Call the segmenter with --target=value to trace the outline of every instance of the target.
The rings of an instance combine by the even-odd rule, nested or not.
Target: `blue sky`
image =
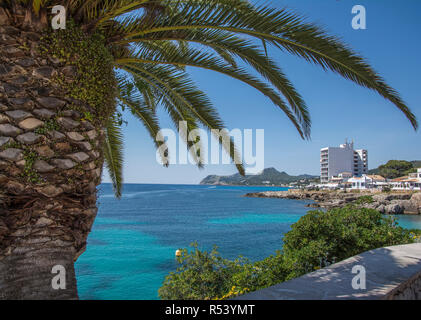
[[[319,151],[322,147],[339,145],[347,138],[355,140],[356,147],[369,149],[369,167],[374,168],[390,159],[421,160],[421,133],[414,131],[407,120],[392,104],[373,92],[363,88],[297,58],[271,49],[270,54],[289,77],[308,104],[312,118],[312,135],[310,141],[302,141],[285,115],[280,111],[263,95],[238,81],[216,73],[202,70],[188,69],[200,88],[208,94],[217,108],[228,129],[265,129],[265,167],[273,167],[291,174],[319,174]],[[392,87],[399,91],[416,116],[421,121],[421,83],[419,79],[421,72],[419,32],[421,28],[421,2],[417,0],[398,1],[394,0],[279,0],[270,2],[273,6],[290,8],[322,26],[332,34],[339,36],[355,50],[364,56]],[[156,161],[153,143],[141,124],[127,114],[128,127],[124,127],[125,141],[125,155],[124,178],[126,183],[156,183],[195,184],[209,174],[231,174],[236,172],[234,165],[207,165],[203,171],[192,165],[173,165],[169,168],[163,168]],[[367,30],[354,30],[351,26],[351,8],[359,3],[367,8]],[[165,113],[160,113],[162,128],[173,128]],[[103,182],[108,182],[109,178],[105,173]]]

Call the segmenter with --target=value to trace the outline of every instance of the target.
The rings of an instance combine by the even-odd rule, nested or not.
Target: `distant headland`
[[[311,182],[315,182],[319,181],[319,176],[310,175],[306,174],[295,176],[290,175],[285,172],[280,172],[274,168],[268,168],[263,170],[261,174],[255,175],[251,175],[241,176],[239,173],[227,176],[210,175],[203,179],[200,183],[202,185],[252,185],[257,186],[259,185],[288,187],[291,186],[307,185]]]

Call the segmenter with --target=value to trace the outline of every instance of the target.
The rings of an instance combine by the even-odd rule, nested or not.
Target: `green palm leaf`
[[[115,115],[113,115],[108,121],[106,128],[106,135],[104,145],[104,151],[105,163],[110,177],[112,182],[114,191],[117,198],[120,198],[122,193],[123,179],[123,172],[122,168],[123,160],[123,135],[119,124]]]

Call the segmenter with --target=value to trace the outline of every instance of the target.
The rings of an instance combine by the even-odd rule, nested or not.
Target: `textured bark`
[[[101,148],[104,138],[104,130],[98,125],[82,119],[81,113],[71,109],[75,105],[92,112],[83,102],[66,97],[66,92],[54,81],[54,77],[61,76],[71,83],[74,70],[50,57],[41,56],[36,48],[41,34],[32,32],[6,18],[0,13],[0,299],[76,299],[77,295],[73,263],[85,249],[87,237],[97,212],[96,203],[96,187],[100,182],[103,160]],[[66,268],[67,290],[54,290],[50,284],[54,276],[51,269],[56,265],[62,265]],[[52,130],[51,123],[57,124]]]
[[[74,251],[71,246],[66,247],[64,244],[54,243],[48,240],[41,244],[38,243],[39,239],[25,239],[21,244],[19,249],[15,248],[12,254],[5,257],[0,264],[0,299],[77,299],[77,294],[76,281],[73,263]],[[58,274],[52,274],[52,267],[59,264],[65,268],[65,281],[63,289],[53,289],[53,277]]]

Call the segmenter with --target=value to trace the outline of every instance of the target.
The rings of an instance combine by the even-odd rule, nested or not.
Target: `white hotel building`
[[[368,151],[363,149],[354,150],[354,143],[345,142],[338,147],[328,147],[321,149],[321,155],[320,159],[321,167],[321,183],[327,183],[331,181],[332,177],[337,177],[341,174],[345,174],[357,177],[359,177],[368,172]]]

